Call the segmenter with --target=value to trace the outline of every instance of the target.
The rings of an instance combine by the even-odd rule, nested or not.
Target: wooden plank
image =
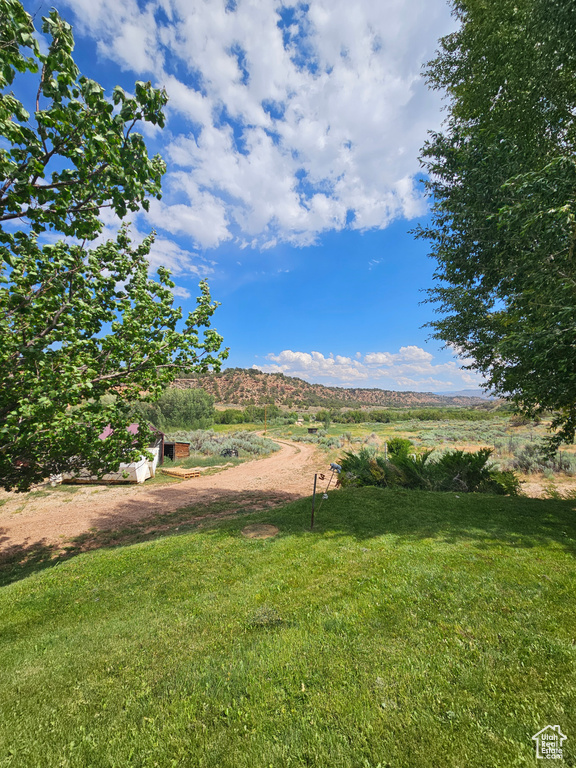
[[[196,478],[201,476],[200,470],[196,469],[187,469],[179,467],[174,467],[172,468],[162,468],[161,470],[164,474],[184,479]]]

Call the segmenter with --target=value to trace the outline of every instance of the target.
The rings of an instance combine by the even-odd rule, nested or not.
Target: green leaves
[[[128,430],[133,401],[156,399],[176,375],[219,368],[228,351],[220,351],[222,339],[209,325],[217,304],[212,303],[207,283],[202,282],[196,310],[182,323],[182,310],[175,306],[169,272],[163,268],[150,278],[147,259],[154,235],[134,247],[125,225],[115,239],[88,248],[101,231],[100,208],[109,207],[120,217],[147,205],[147,196],[160,196],[160,182],[166,167],[160,157],[149,158],[142,137],[134,130],[140,120],[163,126],[166,94],[147,83],[136,82],[134,98],[115,88],[110,101],[98,83],[80,75],[71,55],[74,45],[71,27],[53,11],[43,21],[43,32],[51,39],[47,54],[41,54],[34,38],[32,21],[16,0],[0,0],[0,70],[3,86],[12,82],[16,72],[36,73],[38,101],[32,120],[17,98],[4,90],[0,95],[0,134],[9,147],[0,149],[0,478],[5,489],[23,490],[51,474],[86,466],[94,475],[116,470],[120,463],[143,455],[151,434],[144,423],[136,436]],[[47,230],[68,238],[44,243]],[[103,441],[98,437],[109,424],[114,433]]]
[[[22,105],[11,93],[0,94],[0,132],[12,145],[12,150],[0,152],[0,221],[24,220],[35,233],[52,230],[83,239],[94,239],[102,229],[98,216],[101,207],[109,207],[121,217],[145,204],[147,195],[160,196],[160,182],[166,167],[159,157],[149,158],[143,140],[133,129],[141,120],[164,126],[163,108],[167,99],[165,91],[153,89],[150,83],[136,83],[136,97],[128,97],[117,87],[110,102],[97,82],[82,76],[72,58],[74,42],[70,26],[53,11],[44,19],[43,31],[52,38],[48,53],[41,55],[31,34],[32,23],[19,4],[9,0],[0,0],[0,19],[11,19],[2,35],[11,41],[2,48],[0,39],[0,60],[5,82],[10,84],[16,71],[41,69],[34,131],[28,124],[29,116]],[[33,65],[20,54],[19,46],[27,44],[21,40],[31,41],[36,61]],[[120,114],[114,114],[114,104],[121,104]]]
[[[531,415],[550,409],[559,413],[554,425],[561,430],[552,441],[573,440],[576,411],[576,368],[573,348],[576,342],[575,262],[576,210],[576,48],[573,32],[576,15],[573,5],[554,0],[504,0],[498,3],[485,3],[480,0],[457,0],[454,11],[462,23],[458,31],[440,41],[440,52],[428,69],[430,87],[446,91],[450,112],[443,132],[431,135],[422,152],[423,165],[430,175],[427,187],[433,201],[433,223],[417,233],[428,239],[437,262],[437,286],[430,294],[442,316],[432,324],[436,337],[458,347],[474,361],[470,365],[484,374],[491,388]]]
[[[404,450],[391,455],[388,459],[364,447],[357,455],[348,451],[340,461],[343,472],[341,479],[342,485],[369,486],[377,486],[385,488],[402,488],[418,490],[465,493],[484,493],[518,495],[520,488],[519,482],[512,471],[501,472],[488,463],[492,452],[491,448],[483,448],[473,452],[468,452],[457,450],[448,451],[435,458],[431,458],[432,451],[410,455]]]
[[[0,287],[0,330],[3,340],[0,355],[0,473],[5,487],[22,489],[52,473],[87,465],[94,474],[102,473],[144,450],[146,445],[126,431],[131,419],[131,406],[135,401],[155,399],[178,374],[218,369],[227,352],[218,354],[223,339],[208,326],[217,304],[212,303],[207,285],[202,283],[196,310],[188,318],[183,331],[177,329],[183,312],[173,305],[168,271],[160,270],[156,278],[149,278],[147,256],[154,237],[134,249],[124,227],[117,238],[88,251],[61,241],[41,249],[30,237],[9,274],[9,285]],[[110,423],[115,431],[114,451],[108,441],[98,440],[98,435]],[[104,396],[113,392],[112,401]]]

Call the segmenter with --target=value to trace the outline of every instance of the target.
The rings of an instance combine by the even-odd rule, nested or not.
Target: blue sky
[[[322,384],[424,391],[453,391],[477,386],[479,377],[462,368],[450,351],[427,339],[432,307],[420,305],[435,269],[425,243],[415,241],[409,231],[428,215],[419,177],[418,154],[428,131],[439,128],[442,118],[440,97],[427,89],[421,77],[421,65],[433,56],[438,37],[454,29],[446,0],[311,0],[307,3],[271,0],[60,0],[46,4],[25,1],[25,8],[39,20],[54,5],[75,29],[76,59],[83,73],[110,88],[119,83],[129,92],[138,78],[166,88],[169,98],[166,129],[143,129],[150,152],[161,152],[168,165],[161,201],[152,201],[150,212],[131,217],[136,238],[155,228],[158,234],[151,263],[168,265],[176,283],[175,296],[186,311],[193,308],[199,277],[208,277],[213,297],[221,303],[213,322],[231,350],[227,365],[279,371]],[[106,219],[106,233],[112,235],[118,222]]]

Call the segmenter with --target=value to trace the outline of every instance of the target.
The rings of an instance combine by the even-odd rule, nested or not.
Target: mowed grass
[[[537,766],[531,735],[548,724],[558,724],[567,737],[562,764],[576,766],[576,620],[574,611],[576,534],[574,502],[390,491],[369,488],[335,491],[317,510],[315,531],[309,532],[309,499],[251,515],[242,515],[138,544],[87,552],[36,572],[0,590],[0,766],[145,767],[282,768],[296,765],[335,768],[453,768]],[[268,540],[246,539],[240,529],[252,521],[275,524],[281,534]]]

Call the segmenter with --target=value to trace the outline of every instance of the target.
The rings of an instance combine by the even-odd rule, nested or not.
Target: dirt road
[[[46,493],[4,494],[0,498],[7,501],[0,508],[0,554],[19,548],[36,546],[61,544],[93,529],[115,529],[137,521],[181,508],[202,505],[224,498],[243,500],[248,492],[258,492],[262,499],[291,500],[312,494],[313,473],[327,471],[327,458],[311,444],[276,441],[281,444],[281,450],[266,458],[245,463],[213,475],[169,485],[93,486],[72,486],[51,490]]]

